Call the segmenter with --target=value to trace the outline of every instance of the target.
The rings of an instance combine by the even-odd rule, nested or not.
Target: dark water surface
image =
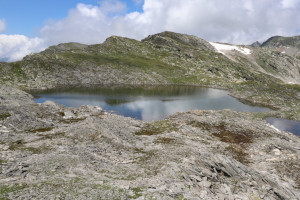
[[[287,131],[299,136],[300,136],[300,121],[289,120],[281,118],[269,117],[266,120],[268,123],[272,125],[276,128],[282,131]]]
[[[227,91],[216,89],[198,87],[184,86],[162,86],[164,87],[138,88],[94,88],[88,89],[84,88],[80,89],[64,89],[44,91],[40,93],[32,93],[37,97],[34,101],[41,103],[47,100],[51,100],[70,107],[78,107],[82,105],[90,105],[99,106],[108,111],[113,111],[118,114],[125,116],[131,117],[146,121],[160,120],[171,114],[182,111],[187,111],[191,109],[210,110],[215,110],[230,109],[238,111],[258,112],[269,111],[271,109],[255,106],[247,105],[228,95]]]

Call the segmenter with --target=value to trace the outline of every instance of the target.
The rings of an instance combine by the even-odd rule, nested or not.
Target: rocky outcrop
[[[249,46],[256,47],[260,47],[261,45],[261,43],[257,41],[253,43]]]
[[[77,109],[64,107],[56,103],[49,101],[42,104],[36,104],[28,93],[10,87],[0,86],[0,167],[0,189],[2,198],[15,199],[115,199],[185,199],[299,199],[300,193],[299,171],[300,139],[292,134],[275,130],[263,120],[263,116],[268,114],[243,113],[230,110],[214,111],[193,111],[175,114],[164,120],[148,123],[105,112],[100,107],[84,106]]]
[[[300,36],[286,37],[279,36],[275,36],[270,38],[262,44],[263,47],[267,47],[275,49],[280,52],[294,57],[299,58],[300,54]]]

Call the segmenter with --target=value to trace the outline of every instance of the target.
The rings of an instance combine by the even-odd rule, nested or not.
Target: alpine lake
[[[125,116],[134,118],[145,121],[154,121],[163,119],[174,113],[188,111],[193,109],[202,110],[215,110],[230,109],[245,112],[266,112],[272,110],[268,108],[254,105],[249,105],[241,102],[235,98],[229,95],[229,92],[224,90],[192,86],[157,86],[153,87],[113,87],[105,88],[101,87],[93,88],[70,88],[36,91],[30,93],[35,97],[35,102],[40,103],[50,100],[61,104],[68,107],[79,107],[82,105],[87,105],[100,106],[103,110]],[[297,135],[300,135],[300,122],[290,120],[275,118],[266,118],[267,122],[277,128],[284,131],[289,131]]]

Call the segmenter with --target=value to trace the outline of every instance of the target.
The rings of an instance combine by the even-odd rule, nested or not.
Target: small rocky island
[[[40,53],[28,55],[22,61],[0,64],[0,199],[246,199],[300,199],[300,138],[291,133],[278,130],[266,122],[266,117],[279,117],[300,121],[300,37],[273,37],[261,45],[239,46],[217,43],[210,43],[198,37],[169,32],[162,32],[139,41],[114,36],[107,39],[103,44],[89,45],[70,43],[53,46]],[[90,87],[94,85],[107,87],[111,85],[192,85],[226,89],[233,96],[244,102],[267,106],[273,110],[268,112],[239,112],[231,110],[210,111],[194,110],[174,114],[160,121],[146,122],[110,113],[97,106],[66,107],[54,102],[35,103],[29,90],[68,87]]]

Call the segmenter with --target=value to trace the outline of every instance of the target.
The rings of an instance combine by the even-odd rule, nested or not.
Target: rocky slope
[[[164,120],[148,123],[104,112],[99,107],[83,106],[77,109],[64,107],[51,101],[40,104],[34,103],[31,95],[17,89],[0,86],[0,185],[0,193],[1,199],[248,199],[299,199],[300,193],[299,165],[300,147],[300,138],[289,133],[279,132],[268,125],[263,119],[264,114],[242,113],[229,110],[217,111],[194,111],[176,114]]]
[[[269,39],[262,44],[263,47],[269,47],[274,48],[284,54],[285,54],[296,57],[299,59],[300,57],[300,36],[289,37],[275,36]]]
[[[261,46],[240,46],[208,42],[198,37],[169,32],[164,32],[146,38],[140,41],[114,36],[107,39],[103,44],[89,45],[70,43],[53,46],[40,53],[26,56],[22,61],[11,63],[0,63],[0,199],[299,199],[300,193],[299,161],[300,147],[300,138],[291,134],[279,131],[266,124],[264,118],[268,116],[284,117],[300,120],[300,62],[296,54],[284,53],[272,45],[273,39]],[[223,88],[229,90],[232,95],[247,102],[261,104],[272,107],[275,111],[264,113],[243,113],[230,110],[214,111],[192,111],[184,113],[178,113],[164,120],[148,123],[104,112],[99,107],[83,106],[77,109],[64,107],[51,101],[40,104],[34,103],[31,95],[19,89],[39,89],[74,86],[112,85],[111,84],[153,85],[166,84],[184,84]]]

